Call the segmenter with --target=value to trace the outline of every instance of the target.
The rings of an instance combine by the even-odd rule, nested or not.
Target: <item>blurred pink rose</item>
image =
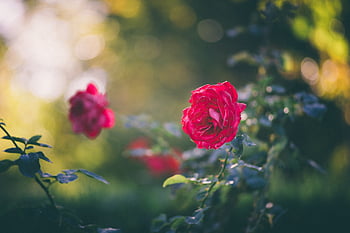
[[[181,157],[181,152],[174,150],[172,151],[177,155],[167,154],[153,154],[150,148],[148,139],[142,137],[133,141],[129,144],[128,149],[136,158],[144,163],[152,175],[157,177],[166,175],[170,175],[180,173],[180,161],[177,159]]]
[[[144,156],[142,159],[151,173],[152,175],[157,176],[170,175],[168,174],[174,175],[172,174],[180,173],[180,168],[179,170],[180,165],[179,161],[175,159],[172,155],[153,155],[151,156]]]
[[[73,96],[69,100],[70,105],[69,114],[69,120],[71,121],[73,130],[76,133],[81,133],[85,134],[88,138],[93,139],[97,137],[101,131],[102,128],[112,128],[115,122],[113,110],[107,108],[108,102],[105,95],[98,92],[97,88],[94,84],[90,83],[87,87],[85,91],[79,91]]]
[[[246,105],[242,103],[237,103],[238,96],[236,90],[233,85],[226,81],[215,85],[205,85],[194,90],[189,100],[191,106],[183,110],[182,123],[182,127],[185,133],[189,135],[192,140],[197,144],[198,148],[213,149],[217,149],[225,143],[232,141],[236,135],[241,118],[241,113],[246,107]]]

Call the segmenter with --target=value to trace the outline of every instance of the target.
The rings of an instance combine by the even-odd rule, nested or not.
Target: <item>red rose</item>
[[[101,131],[102,128],[110,128],[114,126],[114,114],[112,110],[107,108],[108,102],[104,94],[99,93],[95,85],[91,83],[89,83],[85,91],[79,91],[73,96],[69,100],[70,105],[69,114],[69,120],[71,121],[73,130],[76,133],[84,133],[88,137],[92,139],[97,137]]]
[[[149,140],[145,138],[139,138],[129,144],[128,148],[131,154],[144,163],[152,175],[157,177],[171,174],[175,174],[180,172],[180,164],[179,160],[174,157],[173,155],[169,154],[153,154],[149,146]],[[174,154],[175,152],[178,157],[182,156],[180,152],[174,150]]]
[[[179,168],[180,164],[178,160],[176,160],[173,156],[169,155],[154,155],[150,156],[144,156],[142,159],[148,168],[152,175],[157,176],[161,176],[171,174],[175,174],[180,172]]]
[[[183,110],[182,123],[182,127],[184,132],[189,135],[192,140],[197,144],[198,148],[217,149],[225,143],[232,141],[236,135],[241,118],[241,112],[246,108],[245,104],[236,102],[238,95],[233,85],[226,81],[215,85],[205,85],[194,90],[189,100],[191,106]]]

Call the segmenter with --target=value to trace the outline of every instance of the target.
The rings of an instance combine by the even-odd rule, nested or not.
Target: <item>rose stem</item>
[[[225,159],[217,176],[217,180],[211,183],[205,196],[201,203],[200,208],[203,208],[208,197],[209,197],[210,193],[216,184],[222,177],[224,173],[228,160],[229,153],[231,153],[232,152],[228,152],[226,155]]]

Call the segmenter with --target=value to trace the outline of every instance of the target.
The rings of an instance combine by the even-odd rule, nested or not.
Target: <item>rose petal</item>
[[[86,136],[87,136],[91,139],[94,139],[95,138],[100,134],[101,130],[102,129],[95,129],[97,130],[85,132]]]
[[[103,125],[104,128],[112,128],[114,126],[115,122],[114,112],[110,109],[105,109],[103,113],[103,114],[105,117],[105,121]]]
[[[213,109],[211,108],[209,108],[209,116],[215,120],[218,124],[220,128],[222,128],[222,124],[220,120],[221,118],[219,113]]]
[[[239,110],[239,112],[243,112],[246,108],[246,104],[242,103],[237,103]]]
[[[86,89],[86,92],[90,94],[94,95],[98,94],[98,90],[96,86],[92,83],[89,83]]]

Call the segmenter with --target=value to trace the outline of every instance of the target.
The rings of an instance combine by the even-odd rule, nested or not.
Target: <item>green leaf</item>
[[[244,137],[241,135],[237,135],[231,142],[231,144],[237,157],[240,157],[242,155],[243,151],[243,145]]]
[[[22,175],[29,177],[34,177],[35,175],[35,173],[40,172],[40,165],[38,155],[37,155],[34,153],[30,153],[28,154],[22,154],[18,160],[16,160],[16,162]]]
[[[101,176],[89,171],[85,169],[66,169],[62,171],[68,175],[71,175],[78,172],[81,173],[82,173],[87,176],[91,178],[93,178],[106,184],[108,184],[110,183]]]
[[[23,154],[23,153],[22,149],[15,147],[13,148],[9,148],[4,150],[4,152],[10,153],[14,153]]]
[[[37,142],[42,136],[40,135],[37,135],[33,136],[29,139],[27,144],[32,144]]]
[[[27,146],[25,149],[27,150],[35,148],[32,146]]]
[[[49,158],[46,157],[43,152],[39,151],[40,152],[30,153],[28,154],[35,154],[38,158],[46,161],[52,163]]]
[[[43,147],[52,148],[51,146],[47,144],[37,142],[39,141],[39,139],[43,136],[39,135],[34,135],[36,136],[32,136],[28,141],[27,144],[35,145],[38,146]]]
[[[47,144],[35,142],[32,143],[30,143],[30,144],[42,147],[52,148],[53,147]]]
[[[197,225],[201,223],[204,217],[204,211],[208,210],[206,209],[208,208],[199,208],[201,209],[197,209],[194,213],[193,216],[187,216],[185,220],[186,223],[192,225],[194,224]]]
[[[54,178],[57,177],[49,173],[42,173],[41,171],[40,176],[43,178]]]
[[[177,174],[175,175],[174,175],[170,177],[165,180],[162,186],[165,187],[169,186],[170,185],[183,183],[187,183],[190,181],[187,178],[182,175]]]
[[[160,232],[162,229],[168,225],[170,224],[167,222],[167,218],[165,214],[162,214],[157,217],[153,219],[151,227],[151,232]]]
[[[78,169],[78,172],[80,172],[86,175],[87,176],[88,176],[102,182],[106,184],[109,184],[109,182],[103,178],[103,177],[96,174],[87,170],[83,169]]]
[[[254,146],[256,146],[256,143],[253,142],[248,135],[244,134],[243,135],[244,139],[243,137],[243,143],[244,145],[249,147]]]
[[[67,174],[72,174],[78,172],[78,169],[66,169],[62,171]]]
[[[172,229],[174,233],[175,233],[177,229],[178,229],[183,225],[185,224],[185,216],[175,216],[169,219],[169,221],[171,226],[170,227],[170,231],[166,231],[169,232],[173,232],[171,231]]]
[[[59,183],[66,184],[71,182],[79,178],[78,177],[76,174],[67,174],[59,173],[56,178]]]
[[[3,136],[2,139],[11,140],[15,140],[13,141],[24,143],[25,144],[28,140],[24,138],[15,137],[11,136],[13,137],[6,136]]]
[[[3,172],[7,171],[11,166],[15,165],[14,161],[13,161],[6,159],[1,161],[0,162],[0,173]]]

